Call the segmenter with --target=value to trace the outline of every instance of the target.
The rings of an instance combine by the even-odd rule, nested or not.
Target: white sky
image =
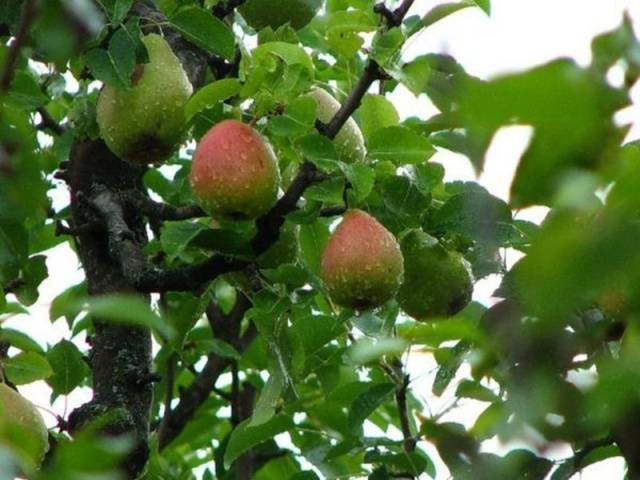
[[[590,41],[596,34],[618,27],[625,10],[630,12],[639,32],[640,8],[639,0],[492,0],[493,8],[492,16],[488,18],[478,9],[472,8],[461,11],[431,27],[405,48],[406,58],[429,52],[450,53],[472,74],[484,78],[528,68],[561,56],[571,56],[584,65],[590,61]],[[82,281],[83,275],[74,254],[67,247],[52,250],[47,261],[51,277],[41,285],[39,302],[32,309],[32,315],[13,317],[5,322],[4,326],[27,331],[42,344],[53,344],[69,335],[63,319],[52,325],[48,319],[49,302],[69,285]],[[485,170],[478,180],[495,195],[507,200],[510,183],[518,156],[527,145],[528,129],[517,127],[499,132],[489,152]],[[435,398],[429,394],[435,363],[424,355],[412,355],[409,364],[414,389],[427,403],[431,411],[438,412],[451,401],[453,387],[442,398]],[[90,392],[76,390],[66,403],[61,398],[49,407],[49,390],[40,383],[20,388],[21,392],[37,404],[52,409],[59,414],[70,411],[87,400]],[[405,91],[399,89],[391,97],[403,117],[416,116],[426,118],[436,112],[424,95],[418,101]],[[448,180],[458,179],[473,180],[474,172],[465,157],[441,150],[433,159],[446,165]],[[623,464],[622,460],[609,460],[587,468],[579,479],[598,480],[605,477],[622,478]],[[444,418],[471,424],[486,404],[477,404],[453,411]],[[498,280],[491,278],[478,283],[475,298],[487,304]],[[411,13],[423,13],[439,2],[417,0]],[[640,117],[640,111],[634,107],[622,115],[625,121]],[[545,212],[539,208],[525,213],[526,218],[539,219]],[[447,478],[446,469],[438,463],[438,479]],[[559,458],[568,457],[570,450],[560,449],[554,453]],[[53,417],[43,412],[48,425],[55,425]],[[639,131],[636,125],[629,136],[637,138]],[[491,450],[500,450],[500,445],[492,444]],[[638,102],[638,91],[634,91],[634,100]]]

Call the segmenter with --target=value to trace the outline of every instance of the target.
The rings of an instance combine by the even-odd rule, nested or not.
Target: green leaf
[[[285,415],[277,415],[267,422],[257,426],[250,426],[250,419],[245,420],[234,429],[229,439],[224,456],[224,462],[225,468],[229,468],[234,461],[244,453],[253,447],[261,443],[271,439],[278,434],[296,427],[290,417]]]
[[[238,94],[242,86],[237,79],[229,78],[215,81],[198,90],[189,100],[185,108],[186,117],[189,122],[195,115],[208,108],[215,106],[219,103],[232,97]]]
[[[488,406],[479,416],[471,429],[471,431],[478,440],[485,440],[497,434],[499,429],[507,420],[510,414],[510,413],[505,406],[504,403],[496,402]]]
[[[303,136],[296,141],[296,145],[306,159],[312,162],[322,170],[329,172],[334,171],[338,169],[338,157],[333,142],[326,137],[315,133]]]
[[[271,373],[267,382],[264,386],[256,403],[249,427],[255,427],[263,424],[269,421],[274,416],[277,403],[278,402],[286,384],[286,379],[284,374],[281,369],[274,369]]]
[[[476,5],[484,11],[487,15],[491,15],[491,0],[473,0]]]
[[[305,198],[309,200],[313,200],[325,203],[331,205],[339,205],[343,204],[343,195],[345,186],[343,178],[331,178],[311,186],[305,192]]]
[[[399,121],[399,115],[394,105],[387,99],[384,96],[368,94],[363,99],[359,111],[361,122],[361,128],[366,139],[371,139],[377,131],[383,128],[398,125]]]
[[[433,8],[422,17],[421,26],[426,28],[434,24],[452,14],[460,10],[477,4],[472,0],[467,0],[462,2],[452,3],[447,3],[438,5]]]
[[[87,290],[86,283],[82,281],[82,283],[72,286],[57,296],[52,302],[49,309],[50,321],[54,322],[59,318],[64,316],[69,326],[71,327],[75,318],[82,312],[83,301],[87,296]]]
[[[346,164],[343,168],[345,175],[350,182],[355,199],[359,202],[367,198],[373,190],[375,182],[375,171],[370,167],[361,163]]]
[[[144,327],[154,329],[166,337],[170,337],[173,331],[163,321],[160,317],[151,310],[149,305],[142,297],[133,295],[123,294],[111,294],[98,297],[93,297],[89,299],[87,306],[88,312],[103,321],[121,324]]]
[[[232,60],[235,53],[235,36],[229,27],[223,22],[214,16],[208,11],[196,6],[189,6],[179,10],[170,18],[170,22],[173,26],[178,31],[197,46],[203,49],[222,56],[228,60]]]
[[[160,240],[163,250],[167,255],[169,260],[171,261],[179,257],[188,246],[190,242],[196,238],[200,233],[209,230],[207,226],[201,223],[184,221],[177,221],[175,222],[165,222],[161,233]]]
[[[78,349],[73,343],[66,340],[62,340],[48,351],[47,355],[47,359],[53,371],[53,375],[47,378],[47,382],[52,388],[55,395],[66,395],[79,386],[89,373],[89,368],[83,357],[82,353]]]
[[[621,141],[626,130],[616,127],[612,116],[629,102],[627,94],[613,89],[602,75],[595,70],[582,68],[571,60],[561,59],[522,73],[507,75],[488,82],[472,80],[467,81],[460,97],[461,111],[468,125],[468,137],[478,155],[471,159],[478,170],[482,169],[484,162],[483,156],[498,128],[516,123],[533,127],[534,134],[530,144],[520,162],[511,189],[511,204],[518,208],[535,204],[551,205],[562,180],[570,173],[577,169],[594,169],[598,167],[606,151]]]
[[[470,349],[470,343],[465,341],[459,341],[453,348],[449,349],[449,356],[442,361],[437,362],[440,364],[433,382],[432,390],[435,396],[441,396],[450,383],[455,377],[465,357]]]
[[[132,40],[127,30],[120,28],[114,33],[109,42],[108,49],[99,48],[95,48],[86,53],[86,57],[87,63],[96,79],[103,81],[108,85],[120,88],[125,88],[130,86],[131,82],[131,76],[136,63],[136,45]]]
[[[112,25],[117,25],[121,23],[124,19],[126,15],[132,6],[133,0],[99,0],[99,2],[109,17],[110,21]]]
[[[263,57],[267,55],[271,55],[276,57],[283,61],[287,66],[299,65],[303,67],[308,73],[313,74],[315,69],[311,58],[304,48],[298,45],[289,43],[276,41],[277,42],[269,42],[261,45],[253,51],[253,55],[258,58]]]
[[[33,110],[46,104],[48,100],[47,96],[43,94],[42,90],[33,75],[26,71],[20,70],[15,73],[11,86],[10,92],[10,98],[12,102],[26,109]]]
[[[240,360],[241,356],[239,352],[233,346],[226,342],[222,340],[217,338],[207,339],[197,341],[198,346],[203,350],[209,353],[212,353],[221,357],[234,359],[235,360]]]
[[[406,127],[400,126],[392,126],[377,130],[376,135],[371,138],[369,142],[369,157],[382,161],[390,161],[397,165],[416,164],[426,161],[435,152],[430,142],[425,137]]]
[[[0,282],[6,283],[16,278],[22,263],[26,261],[28,252],[28,236],[26,230],[21,224],[12,222],[0,222]]]
[[[36,341],[26,334],[20,331],[8,328],[2,328],[0,331],[0,341],[5,342],[14,347],[23,351],[33,351],[37,353],[44,354],[44,350],[42,348]]]
[[[508,205],[500,199],[491,195],[486,190],[482,190],[462,192],[449,198],[441,208],[434,214],[432,228],[439,232],[454,232],[483,243],[498,244],[498,225],[502,223],[510,223],[512,219],[511,211]]]
[[[6,376],[9,381],[17,385],[27,384],[44,379],[53,374],[53,370],[44,356],[34,351],[29,351],[20,353],[3,361],[4,371]]]
[[[37,255],[32,257],[23,265],[20,277],[22,283],[15,293],[20,302],[28,306],[34,304],[38,298],[38,286],[47,278],[48,272],[46,264],[46,257],[43,255]]]
[[[279,115],[270,120],[269,125],[270,130],[275,134],[281,136],[296,137],[309,132],[314,125],[316,117],[316,102],[310,96],[304,96],[296,99],[288,104],[282,115]]]
[[[214,285],[214,294],[218,305],[225,315],[229,315],[231,312],[236,302],[237,296],[237,292],[235,288],[223,279],[217,279]]]
[[[396,390],[396,386],[391,383],[383,383],[373,385],[365,392],[359,395],[354,401],[350,408],[348,416],[348,424],[352,433],[357,434],[361,431],[363,424],[367,417],[371,414]]]
[[[477,382],[470,380],[463,380],[458,386],[456,392],[456,396],[459,397],[469,398],[481,401],[492,402],[498,401],[499,399],[493,391]]]
[[[376,360],[386,355],[401,355],[407,347],[407,342],[400,338],[382,338],[374,340],[366,338],[362,338],[357,341],[348,349],[347,353],[352,363],[356,365],[362,365]]]

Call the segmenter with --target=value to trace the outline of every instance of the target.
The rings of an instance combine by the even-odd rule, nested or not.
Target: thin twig
[[[48,130],[56,135],[60,136],[64,134],[66,130],[65,127],[58,123],[48,112],[45,107],[39,107],[37,110],[41,117],[41,121],[37,127],[40,130]]]
[[[398,408],[400,420],[404,441],[404,448],[406,452],[413,452],[416,447],[416,438],[412,435],[409,420],[409,416],[406,396],[409,383],[410,383],[409,375],[405,375],[401,386],[396,392],[396,401]]]
[[[242,5],[247,0],[229,0],[225,3],[221,3],[216,6],[213,10],[213,14],[218,18],[223,19],[229,15],[234,12],[234,10]]]
[[[171,220],[175,221],[203,217],[207,215],[202,208],[196,205],[190,205],[175,207],[171,205],[154,201],[142,192],[132,190],[123,194],[125,200],[137,210],[147,217],[156,220]]]

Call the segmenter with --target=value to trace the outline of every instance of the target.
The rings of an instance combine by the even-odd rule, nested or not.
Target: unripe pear
[[[0,442],[5,445],[19,457],[29,469],[38,468],[42,461],[49,447],[48,440],[48,431],[41,415],[34,405],[14,390],[4,383],[0,383]]]
[[[212,215],[233,219],[253,219],[268,211],[276,200],[280,177],[276,157],[271,147],[255,129],[236,120],[224,120],[211,128],[200,141],[194,154],[190,174],[190,181],[193,194],[203,209]]]
[[[359,127],[353,118],[349,118],[335,137],[334,144],[339,160],[348,163],[360,162],[364,160],[366,155],[365,141],[362,133]],[[341,104],[330,94],[326,91],[320,88],[313,88],[309,95],[316,101],[317,105],[316,115],[317,119],[324,123],[328,123],[333,118],[337,111],[341,108]]]
[[[185,106],[193,91],[192,86],[180,62],[165,40],[157,34],[150,34],[142,38],[149,55],[149,63],[136,66],[131,88],[117,88],[106,85],[100,93],[97,106],[97,120],[101,136],[107,145],[117,156],[134,164],[144,164],[161,162],[170,156],[182,141],[186,123]]]
[[[405,276],[397,297],[400,307],[409,315],[417,319],[454,315],[464,308],[471,300],[473,289],[473,279],[469,263],[459,253],[446,250],[437,239],[418,229],[409,232],[401,241],[401,246],[404,259]]]
[[[327,288],[332,299],[336,304],[353,309],[367,309],[379,306],[392,298],[399,288],[403,274],[403,257],[399,246],[394,236],[374,218],[362,210],[348,210],[342,221],[328,242],[321,259],[321,277]]]
[[[253,28],[258,31],[268,26],[275,30],[281,26],[289,23],[293,28],[297,30],[307,25],[314,17],[322,5],[322,0],[248,0],[238,9],[247,23]]]

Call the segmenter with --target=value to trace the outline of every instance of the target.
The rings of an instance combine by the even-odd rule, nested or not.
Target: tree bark
[[[129,478],[136,478],[143,469],[148,457],[149,414],[152,400],[151,373],[151,335],[147,329],[113,324],[94,318],[94,333],[90,340],[92,347],[90,358],[93,377],[94,396],[92,400],[72,413],[69,420],[71,431],[75,431],[102,415],[108,415],[104,432],[110,435],[130,434],[134,439],[135,447],[122,466]],[[92,220],[92,211],[84,199],[89,198],[97,184],[116,193],[128,190],[142,190],[142,176],[145,169],[130,165],[113,155],[102,141],[75,142],[72,149],[69,168],[69,182],[72,200],[71,205],[74,226],[84,225]],[[84,230],[78,236],[78,252],[85,272],[89,295],[94,296],[116,293],[130,293],[139,295],[123,277],[119,264],[113,260],[109,253],[108,237],[103,230]],[[130,210],[123,212],[128,225],[140,244],[148,242],[144,220],[137,212]]]

